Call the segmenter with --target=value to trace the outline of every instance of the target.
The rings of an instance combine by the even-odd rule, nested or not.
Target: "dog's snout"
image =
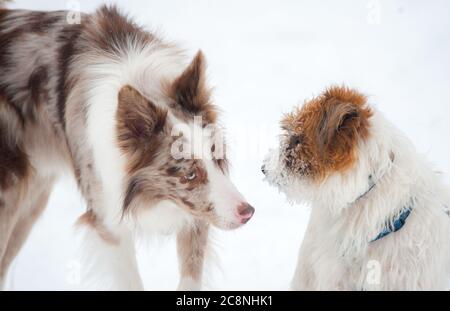
[[[248,222],[252,217],[255,211],[254,207],[247,203],[242,203],[238,208],[238,212],[241,222],[242,223],[244,224]]]
[[[261,170],[264,175],[266,175],[266,169],[264,163],[261,167]]]

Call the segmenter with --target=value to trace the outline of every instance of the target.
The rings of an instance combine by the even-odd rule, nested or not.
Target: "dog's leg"
[[[83,251],[81,279],[83,289],[108,290],[143,290],[142,282],[138,272],[137,262],[135,256],[135,247],[131,232],[125,227],[112,228],[107,228],[95,218],[93,212],[88,212],[81,217],[79,222],[83,227],[83,234],[82,245]]]
[[[313,285],[313,271],[310,270],[312,266],[308,264],[308,258],[303,253],[302,249],[299,254],[297,265],[295,270],[294,277],[291,283],[291,289],[295,291],[308,290],[314,290]]]
[[[18,183],[13,187],[6,190],[0,190],[0,290],[3,289],[4,282],[7,273],[6,269],[2,268],[3,257],[7,251],[10,238],[15,225],[17,221],[21,206],[22,189],[22,185]]]
[[[32,227],[36,221],[42,213],[45,208],[47,204],[50,193],[50,189],[46,189],[37,197],[35,202],[30,202],[32,208],[26,213],[22,214],[15,225],[8,242],[8,245],[3,256],[1,263],[1,271],[7,271],[11,263],[16,256],[29,235]]]
[[[208,238],[209,225],[202,221],[197,221],[193,227],[186,228],[178,233],[177,238],[177,246],[180,270],[180,282],[177,290],[200,290],[201,288],[203,267]]]
[[[294,276],[291,282],[291,290],[297,291],[306,290],[317,290],[316,277],[315,273],[313,270],[314,265],[314,261],[311,257],[314,252],[315,242],[312,238],[311,230],[312,232],[314,224],[313,222],[314,217],[310,221],[298,254],[297,265],[295,271]]]
[[[35,176],[27,181],[23,181],[19,184],[15,185],[11,192],[7,201],[7,205],[8,213],[14,212],[14,218],[8,221],[9,232],[2,236],[7,238],[6,245],[3,241],[4,246],[4,250],[1,257],[0,264],[0,281],[3,282],[9,267],[11,263],[17,255],[29,235],[32,227],[45,208],[47,204],[53,183],[53,178],[39,178]],[[1,217],[3,226],[5,224],[3,216]]]
[[[17,216],[17,209],[10,207],[9,202],[5,202],[3,197],[1,198],[2,202],[1,201],[2,206],[0,206],[0,291],[3,289],[4,281],[7,271],[1,267],[1,264],[3,260],[4,255],[8,247],[8,241],[15,224]]]

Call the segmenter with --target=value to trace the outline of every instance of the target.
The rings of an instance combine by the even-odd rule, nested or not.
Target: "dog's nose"
[[[238,208],[238,213],[242,224],[244,224],[248,222],[252,217],[255,211],[255,210],[250,204],[246,203],[242,203]]]
[[[262,165],[261,168],[262,173],[265,175],[266,174],[265,165]]]

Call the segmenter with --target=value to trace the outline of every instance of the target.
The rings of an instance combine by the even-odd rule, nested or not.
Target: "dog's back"
[[[0,9],[0,96],[1,100],[0,123],[4,126],[1,135],[2,144],[10,151],[8,157],[2,152],[0,156],[4,158],[0,162],[5,166],[0,173],[0,181],[5,188],[12,173],[18,178],[25,177],[26,166],[23,164],[29,160],[17,150],[25,148],[28,132],[32,132],[39,128],[47,128],[46,137],[56,137],[60,142],[64,141],[63,128],[64,103],[66,94],[67,70],[68,62],[73,49],[73,40],[80,30],[80,25],[69,25],[66,20],[67,12],[41,12],[22,10],[10,10]],[[48,151],[50,140],[42,147]]]
[[[64,77],[67,48],[71,43],[71,34],[75,26],[66,24],[66,12],[40,12],[0,9],[0,265],[0,286],[4,279],[7,268],[25,240],[32,225],[45,206],[53,184],[59,173],[60,164],[69,164],[68,152],[64,137],[59,105],[64,99]]]

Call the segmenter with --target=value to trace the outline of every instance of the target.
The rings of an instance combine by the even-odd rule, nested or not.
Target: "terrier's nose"
[[[262,173],[265,175],[266,174],[265,165],[262,165],[261,168]]]

